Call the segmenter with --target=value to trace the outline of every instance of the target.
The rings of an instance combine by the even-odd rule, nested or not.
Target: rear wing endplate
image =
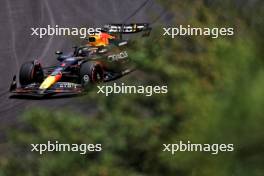
[[[144,32],[143,35],[144,36],[149,36],[150,32],[151,32],[151,28],[148,23],[134,23],[130,24],[109,24],[105,25],[102,29],[102,31],[112,34],[131,34],[135,33]]]

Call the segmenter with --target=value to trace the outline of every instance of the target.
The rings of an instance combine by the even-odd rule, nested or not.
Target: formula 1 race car
[[[16,95],[35,95],[39,96],[59,94],[77,94],[82,93],[89,84],[112,81],[121,77],[135,70],[129,66],[129,57],[126,48],[129,42],[123,39],[121,34],[130,32],[133,33],[150,30],[145,24],[143,28],[138,28],[135,26],[143,26],[136,24],[133,25],[125,25],[126,29],[121,25],[107,25],[100,34],[96,34],[88,37],[88,41],[86,45],[75,47],[72,53],[65,55],[60,51],[56,52],[59,63],[58,65],[50,67],[43,67],[38,60],[27,62],[20,67],[19,78],[20,87],[17,86],[16,76],[14,76],[10,87],[10,92]],[[134,28],[127,28],[127,26],[133,26]]]

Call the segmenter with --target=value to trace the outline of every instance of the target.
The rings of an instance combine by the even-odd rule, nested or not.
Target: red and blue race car
[[[20,67],[19,78],[20,87],[17,86],[16,76],[14,76],[10,87],[10,92],[17,95],[36,95],[41,96],[59,94],[77,94],[82,93],[89,84],[94,83],[105,82],[117,79],[133,71],[134,69],[130,67],[129,61],[130,61],[128,53],[126,49],[128,45],[128,40],[122,40],[122,34],[144,32],[144,36],[149,35],[150,29],[147,24],[132,24],[128,25],[118,24],[105,25],[100,34],[97,34],[89,36],[87,44],[78,47],[74,47],[74,51],[66,55],[59,51],[56,52],[59,63],[57,65],[49,67],[43,67],[38,60],[27,62]]]

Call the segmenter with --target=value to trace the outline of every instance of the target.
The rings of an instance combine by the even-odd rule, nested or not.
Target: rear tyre
[[[98,62],[89,61],[82,64],[80,70],[80,77],[81,83],[84,87],[89,83],[98,83],[103,81],[103,70],[101,66]]]
[[[34,64],[34,62],[29,62],[25,63],[21,66],[19,74],[19,81],[21,86],[25,86],[27,85],[35,82],[38,83],[42,82],[44,77],[42,68],[41,67],[39,64],[37,65]]]

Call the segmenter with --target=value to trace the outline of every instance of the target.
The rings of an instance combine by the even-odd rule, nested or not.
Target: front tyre
[[[39,82],[43,81],[44,76],[43,71],[40,65],[41,64],[36,64],[33,62],[26,62],[21,66],[19,74],[19,81],[21,86],[25,86],[32,83],[36,82],[37,83],[41,83]]]
[[[84,87],[89,83],[98,83],[103,81],[103,70],[101,66],[98,62],[90,61],[89,61],[82,64],[80,70],[80,77],[81,83]]]

